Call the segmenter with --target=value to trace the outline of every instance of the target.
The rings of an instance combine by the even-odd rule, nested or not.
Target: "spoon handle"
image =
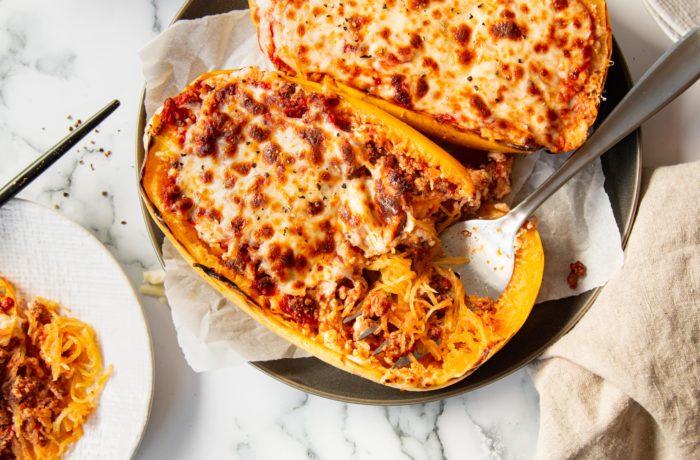
[[[583,168],[599,157],[688,88],[700,77],[700,27],[696,27],[665,53],[653,64],[584,144],[553,174],[539,187],[512,210],[510,214],[521,224],[546,200]]]

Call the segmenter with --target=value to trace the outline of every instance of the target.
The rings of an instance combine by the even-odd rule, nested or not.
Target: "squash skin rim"
[[[521,248],[534,247],[533,256],[528,252],[521,255],[520,249],[516,254],[516,268],[521,267],[527,268],[527,272],[534,274],[528,288],[519,303],[521,309],[517,328],[509,331],[508,336],[500,338],[483,358],[464,374],[428,388],[380,381],[386,370],[356,363],[345,355],[324,346],[288,327],[286,322],[264,312],[244,290],[250,288],[250,280],[235,274],[221,264],[220,259],[209,251],[209,247],[200,241],[193,228],[181,225],[170,214],[162,215],[159,210],[162,174],[159,170],[170,167],[167,162],[153,154],[155,147],[148,127],[144,140],[147,153],[141,175],[141,190],[142,198],[150,215],[188,264],[213,287],[267,329],[329,364],[335,367],[383,385],[409,391],[429,391],[449,386],[467,377],[504,345],[522,325],[532,308],[541,282],[543,258],[542,248],[537,231],[533,229],[523,233],[532,244],[521,243]],[[420,155],[434,155],[430,161],[444,167],[450,180],[459,173],[467,175],[469,171],[453,157],[412,128],[373,105],[339,95],[357,111],[367,110],[363,114],[376,118],[390,129],[408,138],[418,147]],[[281,78],[297,83],[311,91],[329,91],[326,87],[314,82],[308,82],[275,72]],[[206,73],[194,80],[191,84],[215,74],[230,73],[234,71],[218,71]],[[149,123],[149,127],[158,122],[159,110]],[[496,308],[509,307],[511,303],[504,303],[499,300]],[[461,182],[473,187],[471,181],[464,178]],[[511,283],[506,292],[510,292]]]

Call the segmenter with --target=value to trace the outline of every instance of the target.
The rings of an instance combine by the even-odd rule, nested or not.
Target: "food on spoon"
[[[408,1],[250,0],[251,11],[262,50],[279,70],[318,81],[328,75],[337,81],[339,91],[375,104],[425,133],[462,145],[483,150],[510,152],[531,151],[543,147],[553,152],[564,152],[580,147],[596,117],[612,47],[607,9],[604,0],[546,0],[507,2],[495,0],[412,0]]]
[[[148,125],[145,142],[147,152],[142,179],[146,204],[157,222],[187,261],[216,288],[263,325],[321,359],[341,369],[390,386],[410,390],[429,390],[458,382],[489,358],[521,327],[534,302],[542,278],[542,249],[536,229],[522,229],[513,280],[502,296],[494,301],[467,295],[446,260],[440,260],[439,230],[461,218],[478,214],[482,205],[498,201],[509,189],[510,158],[498,154],[480,168],[467,168],[412,128],[369,104],[337,95],[318,84],[252,68],[204,74],[176,96],[167,100]]]
[[[18,298],[11,283],[0,276],[0,459],[60,459],[83,434],[83,425],[97,405],[100,394],[112,368],[103,369],[100,349],[94,332],[90,325],[59,313],[60,306],[49,300],[37,298],[27,304]]]

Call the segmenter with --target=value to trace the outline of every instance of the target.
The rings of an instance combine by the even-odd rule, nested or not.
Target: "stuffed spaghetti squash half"
[[[579,147],[586,139],[589,128],[595,120],[612,49],[611,34],[605,0],[546,0],[524,1],[483,0],[390,0],[374,1],[352,0],[249,0],[253,20],[256,25],[261,49],[279,70],[317,81],[328,75],[338,82],[338,89],[375,104],[427,134],[465,146],[489,151],[520,152],[545,148],[552,152],[565,152]]]
[[[428,390],[448,385],[465,377],[502,347],[523,324],[534,302],[542,278],[543,254],[536,228],[521,230],[513,280],[500,299],[478,298],[467,294],[446,260],[440,258],[439,231],[456,220],[492,207],[509,189],[510,158],[495,154],[479,167],[469,169],[407,125],[367,103],[338,95],[317,84],[253,68],[204,74],[175,97],[165,101],[148,126],[146,136],[147,154],[142,174],[144,197],[150,212],[187,261],[216,288],[263,325],[321,359],[341,369],[386,385],[408,390]]]

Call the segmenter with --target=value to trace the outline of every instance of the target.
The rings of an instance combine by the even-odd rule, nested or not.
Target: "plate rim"
[[[127,287],[126,291],[128,295],[132,296],[137,307],[138,316],[144,325],[148,344],[148,354],[147,359],[149,364],[150,370],[147,386],[148,398],[143,417],[141,426],[131,448],[128,449],[127,458],[133,458],[138,451],[145,434],[152,410],[154,396],[155,378],[155,372],[153,346],[152,334],[141,302],[131,282],[119,262],[109,249],[94,235],[81,225],[61,213],[42,204],[28,199],[18,197],[14,197],[7,203],[20,202],[20,206],[32,206],[41,210],[41,212],[47,212],[52,214],[63,220],[68,226],[72,227],[77,234],[92,240],[103,254],[107,256],[107,260],[115,267],[117,272]],[[69,459],[72,447],[66,454]],[[76,444],[80,442],[79,439]]]
[[[523,368],[535,360],[548,348],[558,341],[572,329],[588,311],[599,295],[604,285],[573,297],[590,293],[589,297],[567,324],[544,344],[538,347],[514,365],[468,387],[447,387],[439,391],[413,392],[403,392],[404,396],[411,393],[412,397],[405,397],[399,400],[389,399],[373,399],[356,396],[340,395],[301,383],[287,376],[280,374],[269,369],[266,362],[249,362],[249,364],[266,375],[295,389],[314,395],[341,402],[377,406],[400,406],[432,402],[454,397],[485,387]],[[632,186],[633,190],[632,205],[628,217],[620,234],[622,249],[626,248],[637,215],[641,190],[642,170],[642,131],[640,127],[627,136],[634,136],[636,165]],[[135,179],[138,190],[141,191],[140,178],[142,160],[145,156],[142,138],[147,122],[145,110],[145,98],[146,88],[144,83],[140,97],[141,102],[136,127],[136,158]],[[158,231],[144,204],[143,198],[139,192],[139,202],[149,238],[158,258],[159,263],[163,266],[162,251],[159,245]],[[627,61],[617,41],[613,35],[613,52],[617,51],[617,64],[621,69],[626,85],[632,88],[633,82]],[[182,20],[191,6],[202,0],[186,0],[172,19],[170,25]],[[318,359],[313,357],[298,359]]]

